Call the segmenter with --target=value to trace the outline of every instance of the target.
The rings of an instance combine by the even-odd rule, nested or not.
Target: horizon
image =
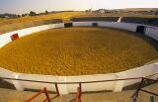
[[[35,11],[33,12],[40,13],[46,11],[46,10],[50,12],[53,11],[84,11],[90,9],[94,10],[101,9],[105,9],[109,10],[116,9],[127,9],[152,8],[158,8],[158,0],[138,0],[140,1],[132,0],[127,0],[122,3],[122,1],[120,0],[106,0],[106,3],[105,0],[100,0],[100,2],[99,2],[96,0],[68,0],[70,1],[64,0],[61,1],[57,0],[53,0],[55,1],[49,0],[44,0],[46,1],[40,0],[0,0],[0,14],[8,13],[13,14],[21,14],[28,13],[31,11]],[[36,5],[37,4],[39,5]]]
[[[122,10],[135,9],[158,9],[158,8],[120,8],[122,9],[104,9],[106,10]],[[55,11],[48,11],[51,12],[70,12],[68,11],[76,12],[80,12],[81,11],[81,12],[85,11],[86,10],[81,10],[79,11],[80,10],[58,10],[60,11],[56,10],[57,11],[53,10]],[[4,13],[0,13],[1,14],[16,14],[16,15],[29,14],[32,10],[34,12],[32,9],[31,11],[24,13],[19,14],[15,13],[10,13],[6,12]],[[49,10],[44,10],[46,11],[36,12],[37,14],[41,13],[45,13],[44,12]],[[94,9],[96,10],[103,9],[105,8],[98,8],[100,9]],[[90,9],[85,9],[88,10]]]

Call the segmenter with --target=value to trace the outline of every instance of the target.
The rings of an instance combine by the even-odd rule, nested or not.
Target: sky
[[[70,10],[74,10],[79,11],[88,9],[92,8],[93,10],[100,9],[115,9],[132,8],[158,8],[158,0],[0,0],[0,14],[5,13],[14,13],[18,14],[27,13],[31,11],[40,12],[44,12],[45,10],[52,11],[57,11]]]

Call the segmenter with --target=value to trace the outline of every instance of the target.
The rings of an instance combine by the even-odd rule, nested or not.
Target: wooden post
[[[44,92],[46,96],[47,101],[50,102],[51,102],[48,92],[45,86],[44,91]]]
[[[79,83],[80,92],[82,93],[82,85],[83,84]]]
[[[59,84],[55,83],[56,93],[57,91],[57,96],[60,96],[59,89],[58,90],[58,85]]]
[[[132,96],[132,98],[136,100],[137,101],[138,96],[140,89],[141,89],[144,82],[144,78],[142,78],[141,82],[138,87],[138,88]]]
[[[30,102],[38,96],[44,92],[44,90],[42,90],[30,98],[25,101],[26,102]]]
[[[74,99],[74,102],[81,102],[81,90],[79,86],[77,89],[77,92]]]
[[[79,83],[79,89],[78,87],[79,94],[79,98],[78,102],[81,102],[82,90],[82,85],[83,84]]]

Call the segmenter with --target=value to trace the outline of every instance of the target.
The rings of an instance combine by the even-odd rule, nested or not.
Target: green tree
[[[50,13],[46,10],[45,13],[46,14]]]
[[[36,12],[32,11],[30,11],[29,16],[36,16],[37,15]]]

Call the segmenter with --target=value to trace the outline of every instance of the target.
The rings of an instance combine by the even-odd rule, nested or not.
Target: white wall
[[[109,22],[97,21],[99,22],[95,21],[92,21],[88,22],[73,22],[73,26],[77,27],[80,26],[92,26],[93,23],[98,23],[98,26],[101,27],[106,27],[120,29],[130,31],[135,32],[138,25],[141,25],[139,24],[132,24],[128,23],[114,22]]]
[[[145,35],[146,35],[158,41],[158,27],[156,27],[146,26],[146,28]]]
[[[34,33],[45,30],[56,28],[63,28],[64,27],[64,23],[60,23],[58,24],[52,24],[40,26],[28,28],[24,29],[11,32],[0,35],[0,48],[7,44],[8,43],[12,41],[10,36],[11,36],[16,33],[18,33],[19,37],[21,37]]]
[[[150,75],[158,72],[158,63],[154,63],[154,64],[147,65],[133,69],[117,73],[103,74],[88,75],[74,76],[58,76],[46,75],[32,74],[16,73],[11,71],[5,70],[7,69],[0,68],[0,77],[6,77],[19,79],[34,80],[39,81],[58,82],[81,82],[103,80],[121,79],[123,78],[142,77]],[[141,80],[132,80],[128,81],[122,81],[106,82],[90,83],[86,83],[82,84],[82,91],[96,91],[107,90],[120,91],[123,89],[122,88],[140,81]],[[18,33],[20,37],[44,30],[55,28],[60,28],[64,27],[64,24],[62,23],[58,24],[53,24],[35,27],[29,28],[24,29],[0,35],[0,47],[2,47],[6,44],[10,42],[11,42],[11,40],[10,36],[15,33]],[[14,84],[18,91],[19,90],[23,90],[24,88],[39,89],[46,87],[50,90],[52,91],[56,91],[55,86],[54,84],[42,83],[33,82],[19,81],[15,81],[5,80],[7,81]],[[130,31],[135,32],[138,24],[132,24],[116,22],[97,22],[99,27],[107,27],[121,29]],[[76,92],[76,90],[79,85],[77,84],[61,84],[63,85],[59,85],[59,90],[61,94],[65,94],[73,92]],[[145,32],[146,35],[155,39],[158,40],[158,36],[157,35],[158,29],[156,28],[151,27],[147,26],[146,33]],[[73,22],[73,26],[92,26],[92,23],[95,23],[93,22]]]
[[[147,35],[149,37],[158,41],[158,27],[149,26],[140,24],[129,23],[115,22],[111,22],[97,21],[92,21],[88,22],[73,22],[73,26],[77,27],[80,26],[89,26],[87,27],[92,26],[93,23],[98,23],[98,26],[101,27],[106,27],[118,29],[129,31],[134,32],[136,32],[137,28],[137,26],[145,26],[146,30],[145,28],[145,35]]]
[[[74,22],[72,23],[74,27],[78,27],[82,26],[83,27],[88,26],[86,27],[90,26],[88,27],[92,26],[92,23],[94,22]]]
[[[84,75],[78,76],[56,76],[48,75],[30,74],[18,73],[12,72],[2,68],[0,68],[0,77],[5,77],[22,79],[31,80],[41,81],[52,82],[81,82],[105,80],[121,79],[126,78],[144,77],[155,73],[158,73],[158,63],[153,63],[155,64],[151,64],[140,67],[133,69],[117,73],[105,74]],[[92,83],[86,83],[82,84],[82,91],[96,91],[107,90],[120,91],[125,87],[129,85],[131,85],[140,81],[140,80],[136,79],[138,80],[117,81],[104,82]],[[13,83],[18,90],[23,90],[24,88],[35,89],[43,89],[41,88],[46,87],[51,91],[56,91],[55,86],[54,84],[42,83],[35,82],[21,81],[11,81],[9,82]],[[74,92],[76,92],[76,90],[79,85],[80,84],[61,84],[63,85],[58,84],[59,88],[60,94],[66,94]]]
[[[136,29],[139,24],[131,24],[127,23],[113,22],[98,22],[98,26],[101,27],[106,27],[120,29],[129,31],[136,32]]]
[[[116,76],[112,73],[110,74],[102,74],[88,75],[74,76],[70,76],[66,77],[66,81],[69,82],[84,82],[91,81],[104,80],[108,80],[115,79],[118,77]],[[86,83],[82,84],[82,91],[94,91],[109,90],[113,90],[115,86],[115,82],[99,82],[97,83]],[[66,85],[67,87],[67,91],[70,92],[75,92],[78,85]]]
[[[129,78],[134,77],[143,77],[147,76],[151,74],[157,73],[158,71],[158,63],[152,63],[154,64],[145,65],[140,67],[125,71],[117,73],[115,74],[117,74],[119,78],[122,78],[120,79],[131,77]],[[126,80],[128,81],[123,81],[123,86],[125,87],[129,85],[131,85],[135,83],[141,81],[139,80]]]

